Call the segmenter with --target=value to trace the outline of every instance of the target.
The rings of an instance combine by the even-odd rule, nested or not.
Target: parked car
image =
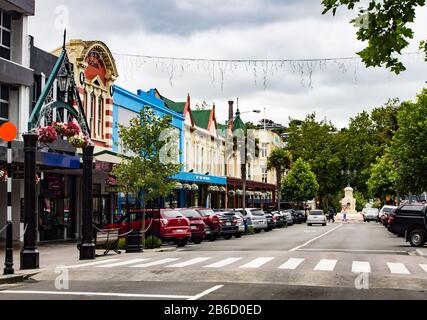
[[[265,215],[267,219],[267,228],[263,230],[266,232],[269,232],[276,228],[276,221],[272,213],[265,213]]]
[[[204,239],[206,235],[206,226],[201,215],[195,210],[193,209],[179,209],[180,212],[188,219],[190,223],[191,235],[191,241],[192,241],[196,244],[200,244]]]
[[[379,222],[379,210],[375,208],[368,208],[364,211],[363,216],[364,222],[368,222],[373,221]]]
[[[294,217],[291,213],[291,210],[286,210],[283,212],[287,220],[287,225],[289,226],[293,226],[294,224]]]
[[[273,211],[272,213],[276,221],[276,224],[277,228],[282,228],[287,226],[288,222],[287,217],[285,212],[281,211]]]
[[[397,208],[398,207],[394,206],[384,205],[379,212],[379,218],[381,223],[385,226],[387,225],[388,219],[390,213],[394,213],[394,212]]]
[[[312,226],[314,224],[320,224],[324,226],[328,225],[327,224],[327,218],[323,211],[321,210],[311,210],[307,218],[307,224],[308,226]]]
[[[190,222],[179,210],[165,209],[160,210],[146,210],[145,224],[147,236],[153,235],[159,238],[164,242],[173,243],[180,247],[186,246],[192,235],[190,227]],[[133,210],[128,214],[121,217],[116,223],[103,226],[104,229],[120,229],[119,234],[125,234],[132,230],[142,230],[142,210]]]
[[[227,240],[231,239],[234,236],[238,237],[237,238],[241,237],[244,232],[244,224],[243,219],[239,218],[234,211],[226,211],[224,212],[218,212],[217,214],[220,220],[220,227],[221,225],[220,233],[223,238]]]
[[[248,231],[248,225],[246,221],[245,216],[239,211],[233,211],[238,218],[240,218],[243,224],[243,229],[244,227],[243,233],[249,232]],[[241,226],[240,227],[241,229]]]
[[[206,239],[210,241],[215,241],[220,235],[220,228],[221,230],[220,221],[218,216],[212,209],[200,208],[194,208],[201,216],[206,226],[205,228],[206,234]]]
[[[304,210],[298,210],[294,211],[294,214],[296,218],[296,223],[299,224],[305,223],[307,220],[306,214]]]
[[[409,243],[414,247],[422,247],[425,245],[427,233],[427,206],[423,204],[406,204],[399,207],[395,212],[394,218],[389,227],[389,230],[393,233],[399,236],[404,236]]]
[[[245,216],[246,222],[249,226],[253,226],[254,230],[255,233],[259,233],[263,230],[267,229],[268,225],[267,218],[263,210],[259,209],[255,209],[247,208],[245,210],[241,209],[236,209],[236,211],[239,211]]]

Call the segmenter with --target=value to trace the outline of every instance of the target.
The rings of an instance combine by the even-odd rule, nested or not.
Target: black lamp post
[[[350,187],[351,185],[351,176],[352,174],[356,175],[357,174],[357,170],[354,170],[352,173],[349,169],[346,171],[342,170],[341,173],[342,176],[346,176],[347,178],[347,186]]]
[[[34,178],[36,174],[36,156],[38,136],[32,133],[23,134],[24,142],[25,161],[24,188],[24,207],[26,231],[24,235],[24,246],[20,254],[21,268],[22,270],[33,269],[39,269],[39,253],[36,244],[36,212],[35,208],[36,204],[36,185],[34,181]]]

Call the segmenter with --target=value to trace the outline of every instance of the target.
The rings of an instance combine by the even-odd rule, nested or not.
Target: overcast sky
[[[308,65],[257,65],[256,77],[252,65],[217,64],[199,63],[165,62],[123,57],[119,54],[133,54],[157,56],[222,59],[292,59],[342,57],[354,56],[364,45],[356,40],[356,30],[349,22],[355,13],[341,9],[337,17],[322,14],[321,0],[93,0],[63,0],[61,6],[57,0],[36,0],[36,16],[30,18],[30,30],[38,47],[50,51],[61,45],[63,28],[68,19],[68,39],[100,40],[106,43],[116,56],[120,77],[116,84],[131,90],[157,88],[165,96],[178,101],[184,101],[188,92],[194,104],[198,102],[216,103],[218,119],[224,121],[228,113],[227,101],[239,97],[242,111],[267,108],[267,117],[286,125],[289,117],[301,119],[309,113],[316,112],[320,121],[326,117],[339,127],[346,126],[349,118],[364,110],[368,111],[385,103],[388,98],[413,99],[426,85],[427,64],[421,55],[409,55],[404,58],[408,70],[398,77],[384,69],[367,69],[357,61],[348,61],[343,65],[332,62],[323,67],[314,64],[311,86]],[[417,11],[417,18],[414,25],[415,39],[409,51],[416,51],[419,40],[427,37],[427,6]],[[263,115],[247,114],[245,120],[257,122]],[[220,75],[221,66],[225,70],[223,82]],[[265,88],[263,68],[267,71]]]

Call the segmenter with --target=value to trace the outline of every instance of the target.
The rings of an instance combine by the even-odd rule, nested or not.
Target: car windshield
[[[261,211],[254,210],[250,212],[255,216],[264,216],[264,212],[262,211]]]
[[[201,217],[199,213],[195,210],[180,210],[180,211],[185,217],[190,218],[199,218]]]
[[[203,217],[208,217],[215,214],[213,210],[198,210],[199,214]]]
[[[396,209],[397,208],[388,207],[387,208],[383,208],[383,212],[390,213],[394,212]]]
[[[367,212],[365,213],[370,214],[378,214],[378,210],[376,209],[369,209],[365,211]]]
[[[319,216],[323,215],[323,211],[312,211],[311,210],[310,215],[315,216]]]
[[[169,211],[162,211],[162,216],[166,218],[173,218],[182,217],[182,213],[179,211],[167,210]]]

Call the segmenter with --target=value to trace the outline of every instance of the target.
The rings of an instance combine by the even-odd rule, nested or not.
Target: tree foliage
[[[268,159],[267,165],[267,169],[270,171],[275,170],[276,172],[277,187],[276,190],[278,193],[277,205],[280,211],[280,203],[281,199],[280,194],[280,188],[283,176],[286,170],[290,169],[292,164],[292,155],[289,151],[282,148],[275,148],[271,153]]]
[[[404,49],[410,45],[410,40],[413,39],[414,33],[409,24],[413,23],[416,17],[416,9],[425,5],[425,0],[370,0],[367,7],[358,7],[358,17],[351,21],[358,28],[357,39],[368,43],[367,47],[358,53],[367,67],[375,67],[384,66],[397,74],[406,70],[405,66],[396,55],[400,55]],[[354,10],[356,6],[362,2],[359,0],[323,0],[322,3],[324,7],[323,15],[330,11],[335,17],[338,7],[345,6],[350,10]],[[427,43],[424,41],[420,43],[420,49],[425,51],[427,60]]]
[[[300,203],[312,199],[316,196],[319,189],[319,185],[317,181],[316,176],[311,170],[310,165],[302,159],[298,159],[293,165],[291,170],[284,180],[282,186],[282,193],[285,198]]]
[[[384,201],[387,195],[392,195],[396,193],[397,187],[397,173],[393,162],[388,154],[386,154],[382,157],[377,159],[376,163],[372,165],[371,171],[371,175],[367,183],[368,189],[368,194],[373,197],[378,198]]]

